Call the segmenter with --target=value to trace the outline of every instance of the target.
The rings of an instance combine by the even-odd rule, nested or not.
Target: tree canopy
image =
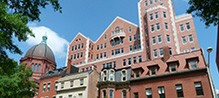
[[[29,81],[29,78],[32,77],[32,71],[30,68],[26,68],[26,65],[22,64],[18,66],[17,62],[9,58],[6,51],[8,51],[14,54],[22,54],[22,52],[16,45],[13,41],[12,39],[14,38],[18,40],[19,42],[28,40],[28,35],[35,37],[34,36],[34,35],[27,25],[28,22],[36,21],[40,21],[39,17],[41,13],[40,9],[42,8],[46,8],[47,5],[51,5],[53,7],[54,11],[59,11],[61,14],[61,9],[62,9],[59,3],[59,0],[0,0],[0,96],[4,98],[20,98],[33,97],[33,96],[36,92],[36,85],[33,81]]]
[[[190,5],[190,6],[188,10],[186,11],[189,13],[195,12],[193,13],[195,13],[194,16],[198,16],[202,18],[201,19],[204,23],[205,21],[205,25],[208,27],[210,24],[217,25],[218,25],[219,21],[219,0],[191,0],[188,2]]]

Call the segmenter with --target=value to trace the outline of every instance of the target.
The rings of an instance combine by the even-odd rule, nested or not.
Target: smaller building
[[[99,80],[99,75],[95,69],[94,65],[92,68],[93,69],[88,71],[75,73],[67,74],[63,77],[58,80],[58,85],[56,98],[97,98],[98,94],[96,85],[98,80]]]
[[[130,88],[130,83],[129,81],[131,77],[131,67],[125,67],[122,69],[115,69],[115,65],[113,69],[112,66],[107,66],[101,70],[101,77],[97,85],[97,86],[99,89],[99,98],[130,98],[129,94]]]
[[[37,94],[38,98],[56,98],[56,92],[58,85],[58,79],[61,78],[63,71],[66,70],[66,67],[65,67],[58,69],[54,70],[50,70],[48,73],[43,76],[42,77],[40,80],[40,82],[38,94],[38,96]]]

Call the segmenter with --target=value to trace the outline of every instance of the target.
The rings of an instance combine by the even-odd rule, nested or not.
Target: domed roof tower
[[[55,57],[52,50],[51,49],[47,44],[47,37],[45,34],[42,38],[42,39],[41,43],[40,43],[36,45],[35,45],[29,49],[25,55],[26,56],[20,59],[20,63],[26,64],[26,67],[31,67],[32,71],[33,71],[33,75],[31,79],[32,80],[33,80],[38,83],[38,82],[42,75],[48,72],[50,71],[48,70],[52,70],[56,69],[56,65],[57,66],[55,61]]]

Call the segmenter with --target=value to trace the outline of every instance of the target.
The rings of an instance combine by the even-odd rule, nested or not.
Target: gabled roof
[[[119,19],[123,21],[133,25],[137,27],[138,27],[138,25],[131,22],[125,19],[118,16],[112,21],[114,22],[111,22],[111,23],[105,30],[94,43],[96,43],[103,35],[109,28],[110,26],[111,28],[111,26],[115,21]]]
[[[72,43],[75,39],[76,38],[78,38],[76,37],[80,35],[86,39],[88,38],[80,32],[78,32],[78,33],[74,38],[71,42]]]

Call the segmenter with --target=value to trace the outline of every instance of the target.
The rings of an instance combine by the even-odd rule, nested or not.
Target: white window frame
[[[183,44],[187,44],[187,41],[186,36],[183,36],[182,38],[182,42]]]

